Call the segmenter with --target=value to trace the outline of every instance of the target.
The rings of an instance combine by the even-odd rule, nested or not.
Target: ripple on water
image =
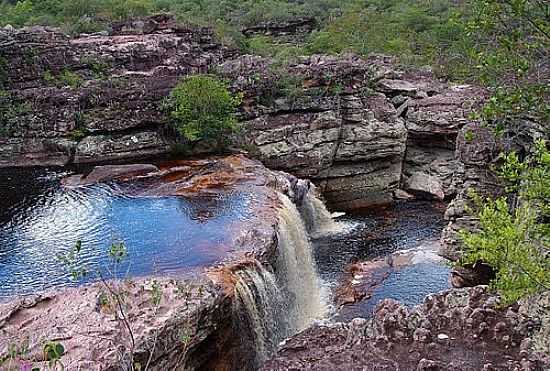
[[[398,202],[391,207],[349,214],[338,220],[350,226],[341,233],[323,236],[314,240],[316,258],[321,276],[327,285],[335,287],[342,281],[345,270],[350,263],[380,259],[398,251],[423,249],[423,245],[431,245],[433,241],[437,241],[445,224],[443,217],[444,205],[425,201],[410,201],[408,202]],[[411,265],[391,269],[388,277],[372,291],[369,298],[354,304],[344,306],[336,316],[336,320],[350,320],[355,317],[368,317],[380,299],[391,298],[411,306],[421,303],[424,297],[431,293],[449,288],[448,278],[450,269],[444,263],[420,258],[420,262],[412,261]]]
[[[72,189],[61,189],[56,175],[16,173],[9,178],[4,174],[0,174],[6,181],[0,189],[0,197],[4,201],[0,213],[0,297],[35,292],[46,288],[72,284],[70,274],[59,260],[57,255],[69,252],[78,240],[83,241],[79,267],[106,270],[110,265],[107,255],[107,250],[112,242],[124,241],[130,255],[118,269],[117,275],[137,276],[151,274],[167,274],[193,269],[212,264],[222,258],[228,251],[232,237],[230,228],[234,223],[248,218],[252,199],[247,193],[235,192],[193,198],[169,197],[131,197],[124,195],[124,189],[119,186],[104,184]],[[95,279],[96,275],[90,275],[86,280]]]

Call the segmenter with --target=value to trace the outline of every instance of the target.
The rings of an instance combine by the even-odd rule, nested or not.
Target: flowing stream
[[[0,175],[5,180],[0,186],[0,196],[3,201],[0,216],[0,297],[36,292],[45,288],[72,284],[70,277],[57,256],[71,251],[76,241],[81,241],[84,247],[80,261],[86,266],[101,267],[108,263],[106,251],[112,242],[125,241],[129,250],[129,260],[118,270],[133,276],[176,273],[211,266],[230,254],[231,232],[236,223],[249,219],[253,196],[241,192],[230,192],[195,198],[169,197],[133,197],[122,185],[104,184],[63,190],[59,184],[60,173],[41,170],[4,170]],[[241,341],[253,344],[254,369],[259,367],[277,348],[281,341],[308,327],[316,320],[325,319],[334,314],[330,301],[330,289],[338,284],[347,265],[355,261],[362,261],[387,255],[397,250],[408,249],[436,240],[443,224],[442,209],[425,202],[398,203],[395,207],[364,214],[346,215],[335,220],[312,186],[298,207],[286,196],[281,193],[278,215],[276,259],[267,263],[254,260],[234,272],[234,318],[243,332]],[[340,314],[339,319],[348,320],[356,316],[368,316],[378,298],[393,297],[412,305],[420,301],[425,294],[447,288],[448,269],[440,264],[417,264],[398,270],[372,295],[373,301],[356,304]]]
[[[286,195],[279,194],[282,206],[279,210],[278,239],[278,256],[273,268],[274,274],[258,262],[237,273],[237,282],[235,287],[237,316],[240,320],[244,318],[251,328],[256,356],[256,366],[260,365],[276,348],[280,341],[308,327],[314,320],[323,318],[328,313],[324,287],[321,283],[314,258],[312,245],[301,215],[296,206]],[[322,212],[327,210],[320,200],[314,204],[323,205],[323,208],[311,210],[311,215],[318,220],[319,217],[314,215],[318,210]]]

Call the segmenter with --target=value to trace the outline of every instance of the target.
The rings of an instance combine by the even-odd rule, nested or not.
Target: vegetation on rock
[[[484,200],[473,192],[471,196],[478,209],[476,214],[479,219],[479,232],[461,231],[461,236],[467,247],[461,263],[472,264],[482,261],[492,266],[496,272],[496,277],[491,284],[500,293],[504,304],[509,304],[525,296],[550,289],[550,187],[550,155],[543,141],[538,141],[534,154],[526,161],[521,162],[515,152],[503,156],[505,161],[499,173],[509,184],[507,191],[519,194],[517,200],[507,197],[501,197],[495,200],[490,199]]]
[[[69,33],[90,32],[107,29],[110,22],[163,12],[174,13],[180,22],[212,26],[223,44],[239,48],[244,52],[273,58],[274,74],[279,77],[276,84],[264,94],[262,103],[271,104],[280,97],[292,103],[304,95],[303,78],[288,74],[287,65],[301,55],[355,53],[365,56],[374,52],[398,56],[404,64],[430,64],[437,75],[455,81],[474,82],[485,86],[492,92],[489,101],[474,117],[505,136],[507,148],[512,148],[518,138],[548,137],[550,115],[548,75],[548,54],[550,43],[550,10],[547,2],[536,0],[434,0],[353,0],[344,2],[333,0],[290,1],[286,0],[199,0],[77,0],[0,0],[0,25],[18,26],[39,24],[61,26]],[[508,190],[520,200],[512,203],[513,197],[490,200],[477,199],[481,231],[462,233],[468,247],[465,262],[485,261],[497,269],[497,278],[494,284],[508,303],[548,285],[548,193],[548,153],[543,142],[538,142],[535,154],[521,162],[518,154],[504,154],[505,164],[502,176],[516,186]],[[166,102],[170,116],[178,132],[188,141],[213,140],[221,147],[229,134],[236,129],[235,111],[241,99],[232,95],[224,83],[209,75],[187,77],[174,88]],[[268,33],[248,34],[242,31],[248,27],[292,20],[301,17],[315,17],[315,30],[292,43]],[[82,78],[70,71],[62,71],[55,76],[47,71],[43,78],[54,86],[79,88]],[[9,129],[14,117],[24,105],[0,106],[0,133]],[[0,55],[0,90],[6,77],[6,65]],[[97,63],[91,67],[95,75],[101,77],[107,67]],[[79,127],[70,135],[77,141],[86,133]],[[474,139],[474,133],[466,132],[465,139],[469,142]]]
[[[232,96],[225,83],[213,76],[205,75],[194,75],[186,78],[173,89],[166,103],[171,118],[178,132],[186,139],[191,142],[196,142],[202,140],[215,141],[220,149],[226,142],[227,136],[236,130],[237,124],[235,112],[241,101],[240,96]]]
[[[480,0],[472,2],[472,15],[464,24],[470,41],[468,49],[477,80],[490,88],[493,94],[488,102],[474,117],[495,129],[495,135],[501,135],[507,149],[523,144],[521,138],[531,140],[549,135],[550,106],[548,98],[550,89],[544,76],[548,72],[544,62],[547,57],[550,44],[550,21],[548,4],[537,1],[507,1]],[[550,288],[550,157],[545,140],[537,140],[531,155],[523,161],[518,154],[512,151],[501,155],[504,163],[498,173],[507,184],[508,197],[501,197],[495,200],[483,200],[478,196],[472,195],[477,208],[480,230],[475,232],[462,231],[461,236],[467,248],[462,262],[471,263],[482,261],[491,265],[496,271],[496,278],[492,284],[507,304],[527,295]]]

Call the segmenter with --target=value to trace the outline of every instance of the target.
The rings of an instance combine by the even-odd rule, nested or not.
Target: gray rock
[[[444,199],[445,195],[442,185],[436,177],[424,173],[418,172],[412,175],[406,182],[407,190],[411,192],[420,196],[442,200]]]
[[[99,163],[109,161],[118,161],[132,159],[140,159],[152,157],[168,153],[170,149],[170,143],[163,138],[158,132],[152,131],[145,131],[143,132],[137,132],[133,134],[88,136],[78,144],[74,158],[74,163]]]

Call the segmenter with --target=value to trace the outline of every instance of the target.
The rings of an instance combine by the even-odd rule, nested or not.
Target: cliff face
[[[468,114],[484,99],[484,91],[470,86],[453,86],[439,81],[429,71],[401,69],[391,57],[375,56],[366,59],[351,55],[338,57],[316,56],[301,58],[287,66],[278,66],[273,60],[252,56],[240,56],[216,42],[210,29],[189,29],[178,25],[168,15],[113,25],[110,33],[69,38],[50,28],[0,29],[0,56],[4,59],[5,91],[1,97],[3,108],[0,112],[0,166],[58,165],[123,161],[167,154],[174,139],[167,127],[167,119],[161,108],[163,99],[183,76],[198,73],[215,73],[229,80],[233,90],[245,93],[240,114],[243,129],[233,140],[234,144],[271,167],[312,179],[320,187],[331,207],[349,209],[390,202],[396,189],[404,188],[422,197],[443,198],[456,194],[456,176],[461,169],[454,155],[456,134],[468,121]]]
[[[238,145],[248,149],[270,167],[284,170],[311,179],[318,184],[328,202],[335,208],[349,209],[390,202],[397,188],[403,187],[421,196],[443,198],[455,194],[456,186],[452,176],[460,170],[454,154],[457,132],[469,121],[468,116],[484,97],[483,90],[470,86],[454,86],[440,82],[428,71],[406,71],[399,68],[391,57],[375,56],[365,59],[349,55],[341,57],[314,56],[301,59],[282,71],[276,70],[270,61],[259,57],[244,56],[224,63],[221,68],[222,75],[233,78],[233,89],[245,93],[245,103],[243,107],[243,133],[239,136]],[[291,96],[281,93],[284,89],[293,91]]]
[[[124,160],[166,153],[170,148],[161,128],[166,120],[160,109],[162,100],[182,76],[195,73],[206,73],[213,64],[221,61],[227,51],[214,41],[212,32],[208,29],[188,29],[176,25],[171,18],[160,16],[141,21],[114,25],[111,33],[69,39],[55,30],[37,27],[19,30],[6,29],[0,30],[0,55],[4,60],[6,83],[2,104],[6,107],[1,118],[2,132],[0,139],[0,166],[63,165],[73,162],[78,163]]]

